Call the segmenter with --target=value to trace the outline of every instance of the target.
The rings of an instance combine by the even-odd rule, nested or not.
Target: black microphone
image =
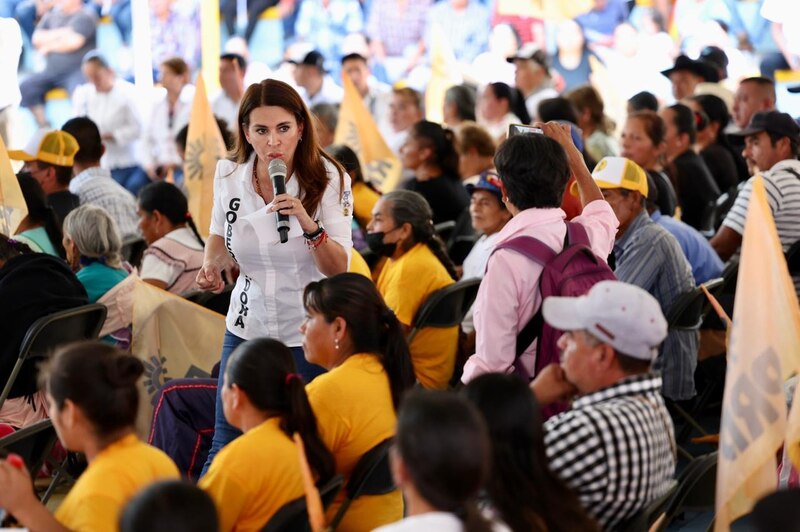
[[[268,166],[268,173],[273,183],[275,196],[286,193],[286,187],[285,183],[287,171],[287,167],[285,163],[282,159],[272,159]],[[280,242],[285,244],[288,240],[288,234],[290,226],[288,215],[284,214],[276,210],[277,225],[277,229],[280,235]]]

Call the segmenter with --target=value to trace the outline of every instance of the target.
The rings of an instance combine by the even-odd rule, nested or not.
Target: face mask
[[[383,240],[386,233],[384,232],[375,232],[371,233],[367,233],[366,238],[367,244],[371,252],[381,256],[391,257],[395,252],[397,247],[397,243],[385,243]]]

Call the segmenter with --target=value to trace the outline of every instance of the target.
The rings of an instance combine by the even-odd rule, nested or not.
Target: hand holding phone
[[[509,138],[516,135],[527,134],[543,134],[543,130],[541,128],[537,127],[520,124],[509,124],[508,135]]]

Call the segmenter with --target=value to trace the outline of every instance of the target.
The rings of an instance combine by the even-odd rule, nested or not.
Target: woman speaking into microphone
[[[214,183],[214,196],[210,234],[205,247],[204,263],[197,277],[197,285],[203,290],[220,291],[224,286],[222,271],[236,265],[240,273],[232,293],[226,320],[226,332],[222,351],[220,376],[224,375],[228,356],[243,341],[259,337],[276,338],[291,348],[300,374],[308,382],[324,370],[305,361],[299,329],[304,319],[303,290],[310,282],[347,271],[352,244],[352,198],[349,175],[319,145],[310,113],[297,92],[286,83],[268,79],[247,88],[239,108],[237,140],[229,158],[218,162]],[[223,388],[221,380],[217,393],[215,432],[206,468],[218,450],[241,433],[225,421],[219,390]],[[286,241],[281,243],[278,215],[289,228]],[[280,188],[283,174],[285,178],[285,193]]]

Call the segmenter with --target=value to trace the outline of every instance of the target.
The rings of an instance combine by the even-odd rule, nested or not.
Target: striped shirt
[[[139,237],[137,206],[134,196],[112,178],[109,170],[99,167],[92,167],[85,170],[76,176],[70,181],[69,190],[80,198],[80,204],[91,204],[105,209],[117,224],[122,240]]]
[[[551,469],[576,491],[583,506],[606,530],[614,529],[623,521],[630,518],[647,504],[667,491],[673,479],[676,458],[675,453],[674,427],[661,395],[661,378],[651,373],[624,378],[610,387],[579,397],[574,403],[571,410],[545,421],[545,445]]]
[[[782,246],[785,251],[800,238],[800,160],[785,160],[777,163],[769,170],[761,173],[769,206],[774,219],[778,235]],[[743,236],[746,216],[753,185],[753,177],[745,183],[722,224]],[[795,290],[800,294],[800,277],[794,277]]]
[[[660,304],[662,311],[666,316],[675,299],[696,287],[691,268],[676,239],[664,228],[652,221],[644,209],[616,242],[614,248],[616,264],[615,273],[619,280],[635,285],[649,292]],[[690,330],[675,330],[669,332],[652,369],[661,372],[663,379],[663,395],[674,400],[687,400],[695,395],[694,374],[697,362],[698,343],[697,332]]]

